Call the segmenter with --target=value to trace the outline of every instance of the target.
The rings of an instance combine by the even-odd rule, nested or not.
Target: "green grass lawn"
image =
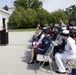
[[[37,29],[35,28],[31,28],[27,29],[9,29],[9,32],[20,32],[31,31],[35,31]]]

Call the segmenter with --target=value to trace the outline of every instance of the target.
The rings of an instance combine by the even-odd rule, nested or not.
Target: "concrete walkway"
[[[56,70],[56,66],[54,61],[53,64],[53,74],[50,73],[50,71],[48,72],[46,71],[50,69],[49,68],[49,66],[44,67],[44,69],[40,70],[42,71],[38,70],[37,63],[36,63],[29,65],[26,63],[29,61],[31,46],[31,41],[32,35],[35,33],[33,32],[9,32],[9,44],[5,46],[0,46],[0,75],[60,75],[58,74],[56,74],[54,71]],[[69,75],[67,74],[60,74],[62,75]]]

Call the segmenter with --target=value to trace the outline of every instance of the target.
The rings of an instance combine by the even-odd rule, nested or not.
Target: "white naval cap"
[[[68,28],[66,27],[62,27],[61,30],[66,30]]]
[[[62,33],[65,34],[69,34],[69,30],[63,30]]]
[[[43,29],[47,29],[47,27],[43,27]]]
[[[66,35],[64,36],[69,35],[69,30],[63,30],[61,34],[62,35]]]
[[[74,27],[72,28],[76,30],[76,26],[72,26]]]
[[[72,27],[74,26],[69,26],[70,29],[74,28]]]

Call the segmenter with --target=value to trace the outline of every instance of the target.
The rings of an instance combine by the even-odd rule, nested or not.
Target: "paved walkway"
[[[53,71],[54,69],[53,74],[50,74],[50,72],[47,72],[46,69],[49,70],[49,66],[45,67],[41,70],[42,71],[38,70],[37,64],[36,63],[29,65],[26,63],[29,61],[31,44],[31,40],[32,36],[34,33],[35,32],[9,32],[9,44],[5,46],[0,46],[0,75],[60,75],[58,74],[56,74],[54,71],[56,70],[56,66],[54,61],[53,64]],[[60,74],[62,75],[68,75],[66,74]]]

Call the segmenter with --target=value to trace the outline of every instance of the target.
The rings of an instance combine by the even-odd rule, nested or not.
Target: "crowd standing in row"
[[[40,24],[37,25],[37,29],[34,35],[33,36],[32,47],[30,61],[29,60],[28,64],[33,64],[35,59],[36,59],[36,55],[39,54],[45,54],[48,49],[49,48],[51,43],[53,42],[51,41],[55,41],[58,40],[59,41],[58,45],[54,47],[53,52],[53,60],[55,60],[57,65],[58,69],[56,72],[56,73],[65,74],[66,73],[66,69],[67,67],[65,63],[64,64],[63,60],[67,60],[76,58],[76,26],[72,25],[67,26],[63,25],[61,25],[62,23],[61,19],[60,22],[58,26],[56,26],[53,24],[52,23],[49,27],[45,27],[41,28]],[[59,35],[59,39],[58,37]]]

